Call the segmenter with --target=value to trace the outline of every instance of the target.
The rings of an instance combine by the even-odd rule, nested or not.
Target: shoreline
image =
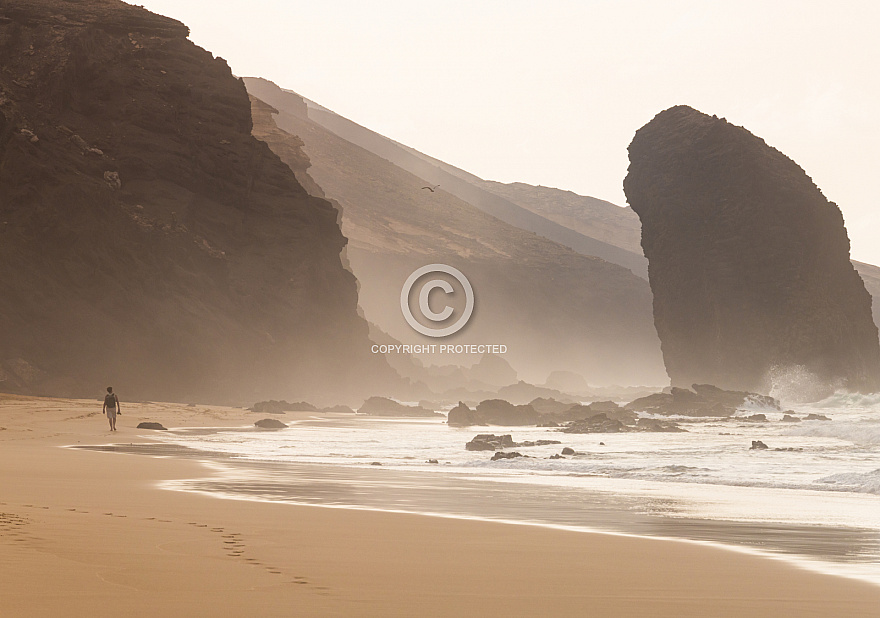
[[[865,560],[836,560],[826,554],[810,554],[782,549],[770,543],[766,550],[743,541],[742,537],[749,531],[757,537],[764,528],[773,527],[777,534],[803,534],[806,530],[822,534],[821,542],[831,544],[839,537],[836,543],[853,542],[855,537],[876,542],[876,531],[838,527],[800,526],[705,519],[644,516],[666,524],[667,534],[634,531],[639,525],[629,526],[618,521],[618,530],[597,525],[569,524],[539,519],[511,518],[475,513],[459,513],[421,508],[395,508],[391,506],[369,506],[362,504],[337,504],[281,496],[275,491],[272,498],[263,493],[247,490],[248,479],[241,479],[241,473],[254,472],[253,482],[265,486],[270,480],[259,476],[258,462],[235,460],[225,462],[193,453],[181,456],[198,460],[209,474],[195,478],[157,482],[157,487],[163,490],[197,494],[227,500],[242,500],[262,503],[400,514],[535,527],[579,533],[596,534],[618,537],[688,543],[773,560],[815,573],[854,580],[880,587],[880,570],[875,563]],[[715,531],[714,538],[699,538],[688,536],[689,526],[710,527]],[[278,468],[296,470],[326,470],[326,465],[307,463],[303,464],[279,464]],[[128,450],[124,445],[117,451],[114,447],[113,453],[157,457],[165,456]],[[532,485],[526,481],[504,480],[505,484],[532,489]],[[212,485],[228,486],[237,480],[236,489],[219,490],[204,487]],[[612,515],[621,515],[614,507],[603,504]],[[495,483],[500,481],[479,479],[472,484]],[[99,448],[80,447],[89,450],[111,451]],[[397,470],[382,470],[394,476]],[[859,568],[864,565],[874,565],[874,568]],[[400,481],[392,478],[391,483],[397,485]],[[740,537],[740,543],[734,542],[735,537]],[[349,483],[356,478],[352,474]],[[365,472],[373,471],[364,467]]]
[[[0,483],[0,545],[0,612],[4,615],[101,615],[123,611],[130,615],[239,615],[256,612],[264,615],[453,616],[495,611],[502,605],[508,615],[699,616],[878,616],[880,589],[867,583],[806,571],[778,561],[692,543],[557,530],[544,527],[348,509],[306,509],[301,506],[216,498],[158,489],[160,482],[190,479],[204,470],[195,460],[155,457],[109,458],[81,449],[53,448],[69,444],[120,442],[139,433],[124,424],[116,434],[97,431],[106,421],[95,413],[77,414],[97,403],[1,396],[0,401]],[[196,426],[218,420],[237,425],[255,416],[241,410],[195,410],[169,403],[123,407],[122,423],[165,419],[167,424]]]

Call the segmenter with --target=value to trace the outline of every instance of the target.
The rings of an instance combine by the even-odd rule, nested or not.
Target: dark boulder
[[[281,429],[289,427],[284,423],[276,419],[271,418],[267,418],[256,421],[254,424],[257,427],[265,429]]]
[[[663,111],[637,132],[629,147],[630,167],[623,186],[629,203],[641,220],[642,246],[649,263],[654,319],[668,373],[674,386],[708,383],[735,390],[769,392],[774,374],[792,370],[813,375],[830,392],[838,382],[850,390],[872,392],[880,389],[880,345],[871,310],[871,298],[849,258],[849,242],[840,209],[826,198],[805,172],[793,161],[745,129],[682,105]]]
[[[781,420],[784,422],[801,422],[801,419],[797,417],[793,416],[789,414],[784,414],[783,418]]]
[[[137,425],[137,429],[161,430],[168,430],[161,423],[155,422],[142,422]]]
[[[470,451],[499,450],[504,448],[517,446],[513,441],[511,435],[479,434],[466,444],[466,450]]]
[[[832,419],[822,414],[811,413],[806,416],[804,420],[812,420],[829,421]]]
[[[551,440],[542,439],[535,441],[527,441],[516,443],[516,447],[529,447],[550,445],[561,444],[561,441],[555,440]]]
[[[565,447],[561,450],[562,455],[574,455],[575,453],[574,449],[573,449],[569,447]]]
[[[523,455],[519,453],[514,451],[515,452],[497,452],[492,456],[491,461],[495,461],[503,459],[511,459],[516,458],[523,457]]]
[[[768,420],[766,415],[762,413],[754,414],[743,418],[743,420],[754,422],[767,422]]]
[[[766,444],[759,440],[755,441],[752,441],[751,445],[750,450],[765,450],[769,448]]]

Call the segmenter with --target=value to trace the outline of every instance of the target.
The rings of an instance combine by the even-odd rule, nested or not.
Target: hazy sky
[[[844,214],[856,259],[880,264],[880,216],[875,205],[880,154],[880,35],[880,2],[675,1],[649,2],[474,0],[419,1],[253,0],[246,2],[178,0],[141,0],[148,9],[183,20],[191,29],[191,40],[226,59],[237,75],[266,77],[378,132],[487,179],[552,186],[625,204],[622,185],[628,163],[626,148],[636,130],[664,108],[683,103],[742,125],[798,162]]]

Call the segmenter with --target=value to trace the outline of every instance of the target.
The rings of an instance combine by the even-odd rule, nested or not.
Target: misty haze
[[[395,1],[370,7],[357,3],[216,5],[158,0],[137,7],[118,0],[0,0],[0,616],[160,615],[167,616],[469,616],[498,612],[527,616],[876,616],[880,601],[880,271],[867,139],[880,131],[865,102],[875,99],[864,79],[880,58],[870,26],[880,15],[874,7],[747,3],[722,9],[691,2],[618,6],[560,1],[544,7],[457,2],[433,9]]]

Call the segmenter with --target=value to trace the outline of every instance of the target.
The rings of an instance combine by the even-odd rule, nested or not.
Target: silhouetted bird
[[[426,189],[432,192],[435,192],[435,189],[439,187],[441,185],[437,184],[439,185],[434,185],[433,187],[429,186],[422,187],[422,189]]]

